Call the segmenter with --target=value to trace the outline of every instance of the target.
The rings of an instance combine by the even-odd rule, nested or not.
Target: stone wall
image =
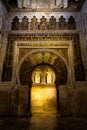
[[[0,29],[2,37],[0,51],[1,51],[0,56],[0,116],[27,116],[30,112],[30,99],[29,92],[30,94],[29,86],[21,86],[20,84],[18,85],[15,83],[18,81],[13,81],[13,79],[9,80],[9,82],[5,81],[1,81],[2,73],[3,69],[3,63],[4,63],[5,59],[5,54],[8,54],[7,56],[11,58],[8,59],[12,58],[8,53],[6,53],[7,40],[7,36],[9,33],[9,31],[12,35],[15,34],[16,40],[19,40],[17,34],[17,29],[12,31],[11,28],[11,27],[13,20],[15,17],[16,15],[19,19],[19,23],[23,23],[25,16],[27,16],[29,24],[29,28],[32,30],[36,30],[35,32],[37,33],[38,31],[40,35],[40,33],[36,26],[34,29],[30,28],[30,24],[35,15],[38,20],[39,24],[41,19],[44,15],[48,23],[48,21],[53,15],[56,19],[58,23],[60,18],[62,15],[64,19],[65,18],[67,22],[71,15],[75,19],[76,25],[75,35],[78,34],[79,34],[80,37],[79,40],[81,44],[81,50],[82,58],[85,69],[86,79],[85,81],[81,81],[75,82],[74,76],[71,78],[73,78],[72,85],[70,84],[62,85],[58,87],[58,92],[59,96],[58,103],[59,114],[62,116],[87,116],[87,56],[86,52],[87,52],[86,48],[87,44],[87,27],[85,21],[86,21],[87,11],[87,2],[84,4],[82,9],[81,12],[11,12],[7,13],[0,0],[0,18],[2,22],[3,20],[3,29],[1,25]],[[32,31],[28,32],[24,28],[20,28],[18,36],[19,35],[21,31],[21,35],[22,34],[26,32],[26,36],[27,34],[28,33],[32,33]],[[60,31],[59,34],[63,35],[64,31]],[[10,44],[14,43],[14,42],[11,38]],[[68,36],[66,39],[66,33],[65,34],[65,39],[67,40]],[[78,47],[74,46],[74,50],[75,49]],[[78,59],[79,55],[78,54],[76,58]],[[54,30],[54,35],[55,33],[55,29],[53,26]],[[66,31],[66,27],[64,32],[69,32],[67,31]],[[47,36],[49,41],[49,35]],[[9,60],[9,64],[12,60]],[[77,62],[75,62],[75,65],[77,65]],[[43,41],[44,39],[46,37],[43,37]],[[73,40],[71,36],[71,39],[69,40]],[[74,41],[77,39],[75,38],[73,41]],[[7,74],[7,79],[8,77],[8,72]],[[34,35],[31,37],[35,37]],[[11,50],[12,52],[12,48],[10,48]],[[14,65],[14,69],[16,69],[15,67]],[[56,31],[59,31],[59,27],[58,30]],[[4,65],[8,65],[6,64],[4,64]],[[72,64],[69,65],[72,66]],[[46,31],[47,33],[47,28]],[[74,68],[73,71],[74,73]]]
[[[18,112],[18,100],[19,102],[18,98],[19,94],[18,87],[15,86],[10,83],[1,83],[0,86],[0,116],[17,116]]]
[[[86,102],[87,98],[87,83],[83,83],[79,82],[80,83],[76,83],[75,86],[68,86],[70,87],[63,86],[59,86],[59,100],[60,106],[59,104],[60,110],[60,115],[63,116],[87,116],[87,100]]]
[[[12,50],[13,50],[13,47],[14,47],[14,40],[18,40],[19,38],[21,38],[21,40],[25,40],[26,39],[27,40],[28,37],[29,39],[37,40],[38,36],[41,37],[40,41],[42,39],[42,42],[44,40],[44,35],[46,40],[51,40],[53,38],[55,39],[55,36],[56,36],[57,40],[61,40],[62,37],[62,43],[64,39],[65,42],[67,39],[72,40],[73,39],[73,45],[74,45],[74,48],[75,50],[74,51],[75,54],[77,54],[77,55],[75,55],[74,59],[75,61],[74,62],[75,62],[75,67],[78,68],[78,67],[76,67],[77,64],[76,63],[79,63],[78,65],[81,63],[82,64],[82,59],[79,59],[80,60],[80,62],[77,62],[78,61],[78,57],[81,58],[81,53],[79,49],[80,49],[80,46],[78,46],[79,45],[79,40],[78,40],[79,38],[78,37],[79,35],[75,33],[75,34],[73,34],[73,36],[70,35],[68,36],[68,35],[65,35],[63,36],[63,33],[62,33],[62,36],[60,34],[58,38],[58,34],[55,35],[54,34],[51,34],[49,35],[45,33],[45,34],[43,34],[39,36],[39,34],[35,35],[30,34],[28,36],[27,35],[24,35],[24,37],[23,37],[23,35],[19,34],[19,35],[17,35],[15,34],[14,36],[13,34],[9,35],[9,38],[10,40],[9,40],[9,44],[7,45],[7,51],[6,51],[6,59],[9,59],[4,62],[4,67],[7,67],[6,69],[5,68],[3,70],[5,70],[5,71],[2,71],[5,72],[5,73],[3,73],[3,76],[4,78],[2,78],[3,80],[2,80],[4,83],[2,83],[0,88],[1,98],[0,99],[1,99],[1,103],[0,104],[1,106],[0,109],[1,109],[1,112],[0,115],[3,115],[3,116],[27,116],[30,113],[30,106],[29,106],[30,105],[29,102],[30,102],[30,96],[29,96],[29,86],[28,85],[27,86],[22,86],[19,84],[19,85],[16,85],[17,84],[17,81],[16,82],[14,81],[12,82],[12,80],[13,78],[11,78],[8,80],[9,77],[8,75],[9,73],[8,72],[11,71],[11,74],[12,74],[12,70],[14,70],[12,69],[13,68],[13,64],[12,64],[13,58],[11,57],[11,53],[12,53],[12,55],[14,54]],[[84,115],[87,115],[86,109],[87,110],[86,98],[87,98],[86,95],[87,94],[87,89],[86,89],[87,84],[85,80],[85,78],[83,78],[83,73],[82,74],[83,70],[81,71],[81,73],[80,73],[81,68],[80,69],[78,69],[78,72],[76,68],[76,81],[81,81],[80,83],[77,84],[75,84],[75,81],[71,82],[65,85],[62,86],[59,86],[58,90],[59,89],[59,99],[58,99],[58,107],[59,107],[58,110],[61,116],[84,116]],[[35,63],[35,61],[36,61],[36,63],[38,63],[37,60],[34,60],[34,63]],[[10,49],[11,53],[10,54],[8,53]],[[11,69],[9,70],[9,65],[10,65]],[[15,83],[15,85],[13,85],[13,82]],[[25,57],[22,55],[22,58]],[[16,71],[17,68],[15,68],[15,71]],[[69,84],[72,83],[72,86]],[[10,60],[10,58],[12,58],[12,60]],[[72,62],[70,62],[69,64],[71,64]],[[24,76],[22,75],[22,79]],[[10,83],[9,82],[12,82],[12,84]],[[57,66],[57,69],[59,70]],[[6,69],[7,69],[7,72],[6,72]],[[28,45],[27,43],[26,46]],[[10,58],[8,58],[10,56]],[[31,58],[32,59],[33,56]],[[9,62],[7,62],[8,60]],[[8,65],[8,67],[6,65]],[[5,75],[5,73],[7,74]],[[79,78],[78,76],[80,76]],[[7,81],[9,81],[8,83]],[[30,85],[30,87],[32,86]],[[49,42],[47,43],[48,44]],[[69,63],[69,60],[68,60]],[[83,105],[82,105],[83,102]],[[16,75],[14,77],[15,77]]]
[[[30,90],[29,90],[28,86],[14,86],[11,84],[0,84],[0,116],[29,116],[31,111],[30,110],[30,103],[28,99],[30,98],[29,93]],[[58,112],[60,115],[61,116],[87,116],[87,83],[83,83],[79,82],[80,83],[76,83],[75,86],[59,86],[59,91],[58,108]]]
[[[30,115],[30,108],[29,103],[30,101],[29,96],[30,98],[29,93],[29,87],[27,86],[19,86],[19,93],[18,106],[18,116],[28,116],[29,113]]]

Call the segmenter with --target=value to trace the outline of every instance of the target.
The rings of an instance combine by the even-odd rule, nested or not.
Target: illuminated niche
[[[32,81],[33,83],[31,89],[31,111],[32,115],[34,113],[42,113],[46,112],[55,113],[57,112],[57,95],[55,83],[55,79],[56,79],[55,75],[55,71],[48,65],[40,65],[38,66],[33,70],[32,75]]]
[[[46,65],[40,65],[34,69],[32,75],[32,80],[33,84],[54,84],[55,82],[55,72],[54,71],[50,66]]]

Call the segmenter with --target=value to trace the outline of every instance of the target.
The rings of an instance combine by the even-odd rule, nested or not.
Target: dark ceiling
[[[54,11],[80,11],[80,10],[82,6],[85,1],[86,0],[68,0],[68,7],[64,9],[65,8],[55,8]],[[2,0],[3,3],[7,10],[8,11],[17,11],[26,10],[26,9],[24,9],[26,8],[19,9],[18,7],[17,0]],[[30,9],[27,9],[27,10],[31,10]],[[31,11],[32,10],[33,10],[32,8]],[[42,10],[42,9],[41,8],[41,10]]]

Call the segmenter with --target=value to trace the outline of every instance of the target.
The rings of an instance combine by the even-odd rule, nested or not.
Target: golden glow
[[[49,67],[51,66],[45,65],[39,65],[41,66],[37,66],[34,70],[32,74],[32,78],[33,84],[31,90],[31,109],[32,113],[44,112],[45,110],[45,112],[48,111],[56,111],[57,109],[57,99],[56,88],[54,82],[55,84],[55,73],[53,69],[54,68]]]
[[[48,86],[50,85],[46,86],[48,85],[33,85],[31,91],[31,111],[34,112],[40,112],[40,110],[46,110],[44,111],[49,110],[50,110],[54,109],[52,110],[56,109],[57,105],[57,100],[56,96],[57,98],[56,91],[56,87],[53,85]]]
[[[41,65],[37,67],[36,67],[33,72],[32,74],[32,78],[33,84],[54,84],[55,80],[55,73],[53,69],[51,67],[47,65]]]

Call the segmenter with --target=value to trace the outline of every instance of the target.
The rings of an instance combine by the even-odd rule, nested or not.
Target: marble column
[[[68,0],[63,0],[63,8],[67,8],[68,4]]]
[[[61,7],[63,6],[63,0],[56,0],[56,6]]]
[[[1,51],[1,38],[2,40],[1,31],[0,33],[0,53]]]
[[[2,18],[0,18],[0,31],[1,33],[2,25]]]
[[[25,7],[23,8],[28,8],[30,6],[31,0],[18,0],[18,7],[20,8]]]
[[[56,0],[56,7],[57,5],[60,9],[61,7],[66,8],[68,5],[68,0]]]
[[[28,8],[30,5],[30,0],[22,0],[22,6],[26,8]]]
[[[1,37],[3,36],[1,36],[2,24],[2,18],[0,18],[0,49],[1,47]]]
[[[21,8],[22,8],[22,0],[18,0],[17,3],[18,1],[18,7]]]
[[[86,43],[87,39],[87,32],[85,35],[85,39],[86,49],[87,47],[87,41]]]

